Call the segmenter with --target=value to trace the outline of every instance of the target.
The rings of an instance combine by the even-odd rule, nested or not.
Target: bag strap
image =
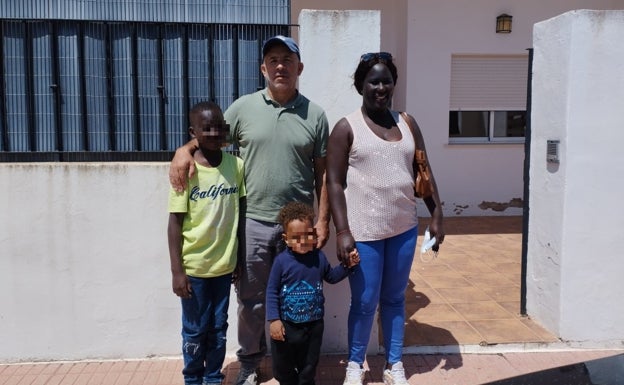
[[[419,149],[416,138],[415,131],[410,121],[406,112],[400,112],[401,115],[409,127],[413,137],[415,145],[415,149],[414,162],[417,166],[419,170],[425,171],[425,168],[428,168],[428,165],[425,153],[425,151]],[[433,213],[436,207],[435,202],[432,197],[428,197],[424,199],[424,201],[430,213]],[[416,174],[416,168],[415,171]]]
[[[415,146],[415,161],[420,165],[426,162],[426,157],[425,159],[424,151],[418,148],[418,142],[416,138],[415,130],[410,121],[406,112],[401,112],[400,115],[401,115],[408,126],[412,134]]]
[[[416,149],[417,149],[417,143],[416,138],[415,131],[408,117],[407,113],[403,111],[400,114],[408,126],[412,134]]]

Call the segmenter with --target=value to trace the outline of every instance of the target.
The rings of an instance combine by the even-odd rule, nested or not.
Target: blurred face
[[[288,224],[283,237],[288,247],[290,247],[293,252],[300,254],[304,254],[314,249],[317,239],[316,232],[310,220],[300,220],[296,219],[288,223]]]
[[[362,90],[363,101],[364,107],[368,110],[384,110],[388,108],[392,99],[395,85],[390,71],[386,65],[382,63],[376,63],[369,71],[364,79]]]
[[[222,114],[218,111],[208,110],[204,110],[191,116],[191,135],[198,139],[199,148],[203,150],[216,151],[227,145],[227,141],[229,136],[229,127],[224,120]]]
[[[303,65],[296,54],[292,52],[284,45],[280,44],[275,44],[267,53],[264,57],[263,62],[261,66],[261,70],[268,83],[269,89],[275,92],[279,91],[284,92],[291,92],[295,90],[297,80],[303,69]]]

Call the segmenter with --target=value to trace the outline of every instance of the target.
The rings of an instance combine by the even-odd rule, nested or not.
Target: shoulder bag
[[[413,137],[415,145],[414,164],[414,171],[415,177],[414,186],[415,196],[424,199],[433,195],[433,185],[431,179],[431,173],[429,168],[426,154],[424,150],[418,148],[418,143],[414,128],[410,122],[406,113],[404,112],[400,112],[403,118],[409,127]]]

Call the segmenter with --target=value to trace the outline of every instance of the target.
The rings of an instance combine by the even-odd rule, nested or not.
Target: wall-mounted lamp
[[[512,21],[512,16],[507,14],[500,14],[496,19],[496,33],[511,33]]]

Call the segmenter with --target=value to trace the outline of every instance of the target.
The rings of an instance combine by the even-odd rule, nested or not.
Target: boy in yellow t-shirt
[[[202,102],[193,107],[189,114],[191,136],[197,138],[199,149],[194,155],[197,172],[188,182],[187,188],[180,193],[170,188],[169,203],[168,241],[172,275],[172,287],[175,294],[181,298],[182,312],[182,334],[184,366],[183,373],[185,384],[194,385],[219,384],[225,378],[221,371],[225,356],[228,307],[232,275],[237,265],[238,242],[244,242],[240,237],[241,219],[244,215],[245,196],[244,171],[242,160],[223,151],[229,131],[220,108],[213,102]]]

